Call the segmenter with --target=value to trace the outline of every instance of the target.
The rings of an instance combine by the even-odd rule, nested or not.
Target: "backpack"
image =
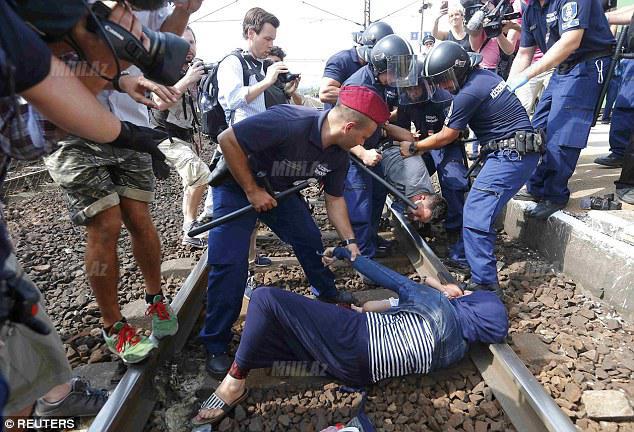
[[[235,55],[241,62],[243,73],[243,82],[244,86],[248,86],[250,76],[255,73],[248,65],[242,54],[242,50],[236,49],[209,67],[207,75],[199,82],[198,89],[198,96],[197,100],[201,115],[200,127],[202,133],[210,137],[213,141],[217,142],[218,135],[228,127],[227,118],[231,119],[233,113],[225,113],[225,112],[218,100],[218,87],[217,74],[220,63],[226,58],[231,55]]]

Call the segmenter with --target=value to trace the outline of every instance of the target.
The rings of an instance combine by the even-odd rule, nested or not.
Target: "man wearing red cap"
[[[343,195],[344,183],[349,163],[348,150],[362,144],[377,128],[377,124],[383,124],[389,119],[389,110],[383,99],[367,87],[352,86],[341,89],[338,106],[323,112],[301,106],[277,105],[262,113],[246,118],[232,126],[219,136],[219,143],[233,178],[213,189],[214,217],[219,218],[251,203],[258,212],[245,215],[210,230],[209,245],[222,245],[224,252],[222,262],[214,264],[209,276],[206,319],[200,336],[208,352],[215,356],[226,356],[231,337],[231,327],[239,315],[247,277],[249,237],[258,219],[268,225],[282,240],[291,245],[297,258],[304,270],[314,293],[319,300],[334,303],[353,303],[355,298],[350,293],[337,290],[332,272],[322,264],[319,254],[323,249],[320,232],[311,216],[306,204],[299,194],[291,196],[277,202],[256,180],[255,173],[266,173],[273,191],[282,191],[291,187],[295,181],[316,177],[324,186],[326,206],[330,221],[337,231],[354,259],[359,253]]]

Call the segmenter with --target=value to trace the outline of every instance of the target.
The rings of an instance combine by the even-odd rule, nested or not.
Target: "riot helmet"
[[[388,65],[390,60],[395,61],[401,58],[404,63],[403,69],[408,69],[414,67],[415,62],[415,58],[413,50],[410,44],[400,36],[392,34],[385,37],[378,42],[372,49],[370,56],[370,64],[376,79],[382,73],[388,72]],[[388,78],[388,84],[393,81],[395,78]]]
[[[423,74],[430,83],[436,88],[443,88],[455,95],[466,81],[470,72],[481,60],[481,56],[470,56],[464,48],[456,42],[450,41],[442,41],[434,46],[427,55],[425,59]]]
[[[402,55],[391,59],[388,65],[388,84],[397,88],[398,92],[398,104],[402,106],[416,104],[430,101],[436,103],[438,103],[452,100],[452,95],[448,92],[440,89],[435,91],[433,87],[423,74],[425,57],[413,56],[412,60],[408,62]]]
[[[381,21],[378,21],[371,24],[364,30],[359,38],[358,38],[360,45],[357,49],[358,55],[368,63],[370,62],[370,54],[371,50],[380,40],[389,35],[395,34],[392,28],[389,24]]]

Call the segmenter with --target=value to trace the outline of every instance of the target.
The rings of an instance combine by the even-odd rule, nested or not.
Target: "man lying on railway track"
[[[355,269],[384,287],[398,293],[398,299],[369,302],[362,308],[351,310],[331,304],[317,303],[303,296],[277,288],[261,287],[253,291],[240,344],[229,372],[214,393],[203,403],[197,416],[191,421],[195,424],[218,423],[234,408],[247,397],[246,378],[251,369],[271,367],[277,361],[311,363],[320,365],[320,369],[337,379],[355,386],[364,386],[388,378],[412,374],[423,374],[447,367],[464,357],[471,342],[499,343],[506,337],[508,329],[508,317],[504,306],[495,293],[489,291],[463,292],[458,286],[451,284],[443,285],[432,277],[423,278],[422,283],[418,283],[364,256],[357,256],[352,265]],[[326,249],[323,262],[328,265],[336,259],[351,259],[350,250],[339,247]]]
[[[214,218],[219,218],[251,203],[258,213],[249,213],[210,230],[208,261],[211,268],[208,281],[206,318],[200,336],[208,351],[207,370],[212,375],[222,377],[231,365],[227,352],[231,337],[231,327],[239,315],[247,277],[249,238],[258,218],[272,229],[282,241],[290,244],[307,277],[313,291],[319,300],[334,303],[354,303],[354,298],[350,293],[336,289],[333,273],[323,265],[318,255],[323,249],[320,232],[311,216],[307,205],[298,193],[278,202],[271,196],[272,190],[281,191],[290,188],[294,181],[315,177],[320,178],[324,187],[326,207],[329,219],[354,257],[359,253],[343,195],[344,182],[349,162],[348,150],[361,143],[389,118],[389,111],[385,102],[372,90],[359,86],[350,86],[340,91],[339,103],[334,109],[322,112],[300,106],[277,105],[266,111],[246,118],[235,124],[219,136],[219,144],[233,177],[213,189]],[[256,183],[255,173],[264,173],[271,183]]]

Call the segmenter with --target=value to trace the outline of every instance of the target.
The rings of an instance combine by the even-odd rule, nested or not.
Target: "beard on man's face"
[[[167,4],[167,0],[126,0],[128,4],[132,7],[137,10],[141,10],[146,11],[159,9]]]

